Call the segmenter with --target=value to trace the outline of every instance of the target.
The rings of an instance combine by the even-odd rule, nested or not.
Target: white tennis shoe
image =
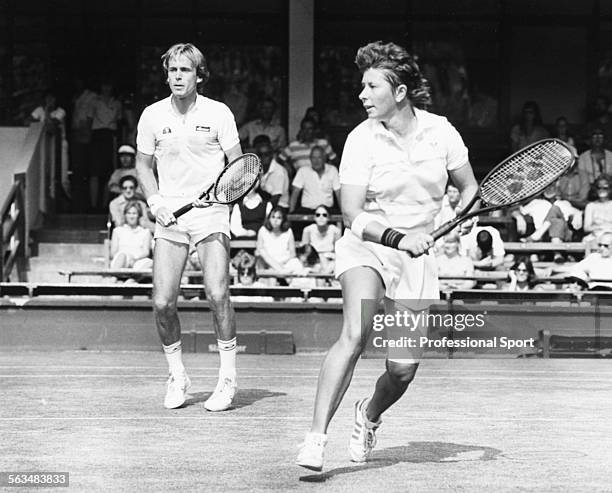
[[[324,453],[327,442],[327,437],[325,434],[313,433],[307,433],[303,443],[300,445],[300,449],[296,460],[296,464],[307,469],[319,472],[322,470],[324,461]]]
[[[213,412],[224,411],[230,408],[237,389],[236,376],[235,374],[220,374],[217,385],[212,395],[205,401],[204,406],[206,410]]]
[[[366,462],[371,454],[376,444],[376,431],[382,422],[380,419],[375,423],[368,420],[365,414],[369,400],[367,397],[356,402],[354,406],[354,428],[349,443],[349,452],[351,461],[361,463]]]
[[[191,385],[190,380],[185,371],[176,375],[171,373],[168,378],[166,396],[165,395],[164,406],[168,409],[174,409],[180,407],[186,402],[187,392]]]

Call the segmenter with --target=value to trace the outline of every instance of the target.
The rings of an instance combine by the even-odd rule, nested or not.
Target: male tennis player
[[[210,411],[222,411],[230,408],[236,389],[236,347],[235,318],[229,295],[229,208],[225,205],[211,205],[196,199],[202,191],[208,189],[224,166],[226,157],[231,161],[242,154],[234,116],[226,105],[198,94],[197,88],[208,80],[209,74],[203,54],[193,44],[174,44],[161,58],[171,92],[170,96],[147,107],[142,113],[138,126],[136,167],[150,208],[156,219],[153,277],[154,287],[153,297],[155,320],[169,367],[169,375],[164,406],[170,409],[184,405],[190,382],[182,362],[181,345],[181,331],[177,310],[177,302],[183,270],[188,256],[190,244],[195,245],[202,266],[206,296],[210,303],[220,356],[219,380],[215,391],[205,403],[205,408]],[[192,201],[196,207],[177,220],[171,212]],[[154,159],[157,163],[159,188],[153,172]]]

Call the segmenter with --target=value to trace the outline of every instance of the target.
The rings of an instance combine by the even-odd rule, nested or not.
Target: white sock
[[[182,360],[182,355],[181,340],[178,341],[168,346],[162,345],[169,367],[169,370],[171,374],[177,375],[185,371],[185,369]]]
[[[219,374],[224,375],[235,376],[236,372],[236,350],[237,346],[236,341],[236,336],[234,338],[228,341],[224,341],[217,339],[220,359],[220,365]]]
[[[327,441],[327,434],[308,432],[306,435],[306,441],[311,441],[316,443],[325,445]]]

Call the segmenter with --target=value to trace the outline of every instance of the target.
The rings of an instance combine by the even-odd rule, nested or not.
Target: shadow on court
[[[231,409],[238,409],[250,406],[258,401],[269,398],[274,398],[288,395],[283,392],[275,392],[265,389],[245,389],[239,388],[232,405]],[[200,392],[190,393],[191,397],[187,399],[183,407],[185,408],[196,404],[205,402],[211,395],[212,391],[208,392]]]
[[[313,474],[299,477],[300,481],[318,483],[322,483],[336,476],[372,469],[378,469],[402,463],[447,463],[469,461],[486,461],[495,460],[501,454],[501,450],[489,447],[464,445],[445,442],[411,442],[406,446],[393,447],[374,452],[368,462],[364,464],[333,469],[321,474]]]

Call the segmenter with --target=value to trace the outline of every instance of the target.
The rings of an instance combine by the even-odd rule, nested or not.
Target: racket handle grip
[[[192,209],[194,207],[192,203],[190,203],[178,209],[173,213],[176,219],[177,218],[181,216]]]

